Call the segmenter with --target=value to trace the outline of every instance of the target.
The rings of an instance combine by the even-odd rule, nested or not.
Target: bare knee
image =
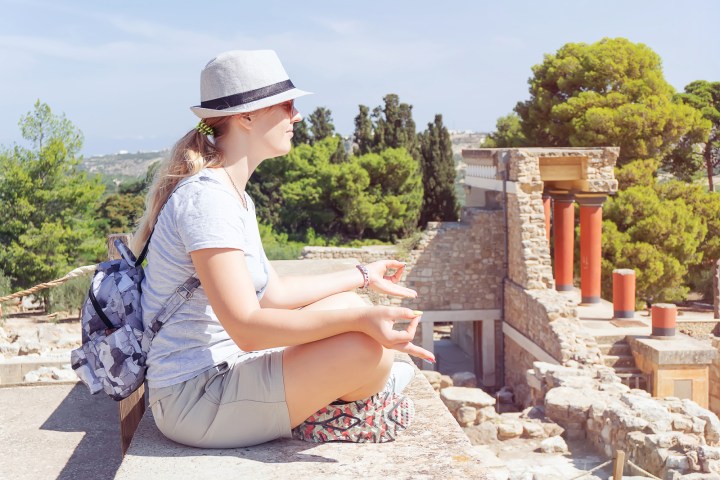
[[[375,370],[381,362],[383,358],[384,348],[379,343],[369,336],[360,332],[348,332],[338,336],[338,338],[343,344],[342,349],[345,353],[344,357],[353,364],[361,368],[367,368],[370,370]]]
[[[351,308],[366,307],[372,305],[364,299],[354,292],[342,292],[332,296],[336,298],[338,303],[345,306],[345,308]]]

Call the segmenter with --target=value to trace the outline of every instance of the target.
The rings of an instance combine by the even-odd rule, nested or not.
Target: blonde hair
[[[174,145],[169,158],[163,162],[156,173],[147,195],[145,212],[138,222],[138,228],[131,241],[131,248],[136,255],[140,254],[155,225],[160,211],[179,182],[183,179],[197,173],[205,167],[216,167],[224,165],[222,153],[217,147],[217,142],[226,130],[227,124],[232,115],[205,119],[205,123],[214,130],[214,143],[207,136],[196,129],[191,130]]]

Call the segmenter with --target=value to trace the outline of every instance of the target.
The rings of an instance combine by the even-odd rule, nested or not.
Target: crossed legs
[[[394,353],[386,349],[369,336],[359,332],[350,332],[305,344],[286,348],[283,357],[283,373],[287,403],[290,417],[291,427],[297,426],[318,410],[338,399],[350,401],[368,397],[378,392],[385,386],[393,363]],[[326,310],[367,306],[356,293],[346,292],[328,297],[304,308],[308,310]]]

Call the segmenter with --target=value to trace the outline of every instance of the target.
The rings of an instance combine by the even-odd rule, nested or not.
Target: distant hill
[[[467,132],[469,131],[459,132],[454,131],[450,133],[453,152],[457,159],[459,158],[462,149],[479,148],[482,142],[484,141],[488,134],[481,132]]]
[[[129,153],[124,152],[90,157],[83,159],[80,168],[91,173],[98,173],[105,176],[131,177],[136,179],[143,177],[146,173],[149,166],[156,161],[161,161],[169,157],[170,151],[168,149],[158,151]]]
[[[115,192],[120,184],[135,181],[145,176],[149,166],[156,161],[162,161],[168,158],[170,154],[169,148],[157,151],[128,153],[130,152],[122,152],[84,158],[80,165],[81,169],[90,173],[100,174],[110,193]],[[451,132],[452,147],[456,162],[458,167],[462,168],[460,153],[463,148],[478,148],[487,135],[486,133],[463,131],[465,132]]]
[[[102,181],[106,186],[106,194],[116,193],[121,184],[133,182],[145,177],[149,166],[155,162],[164,160],[169,157],[170,153],[169,149],[164,150],[147,152],[136,152],[134,153],[124,152],[84,158],[80,165],[80,169],[86,171],[91,174],[100,174]]]

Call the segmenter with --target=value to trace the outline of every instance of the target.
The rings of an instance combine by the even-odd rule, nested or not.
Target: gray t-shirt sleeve
[[[175,221],[178,233],[188,254],[193,251],[206,248],[231,248],[245,251],[248,247],[247,230],[241,211],[239,202],[223,190],[216,188],[196,188],[192,185],[183,188],[190,188],[194,190],[181,198],[175,210]]]

